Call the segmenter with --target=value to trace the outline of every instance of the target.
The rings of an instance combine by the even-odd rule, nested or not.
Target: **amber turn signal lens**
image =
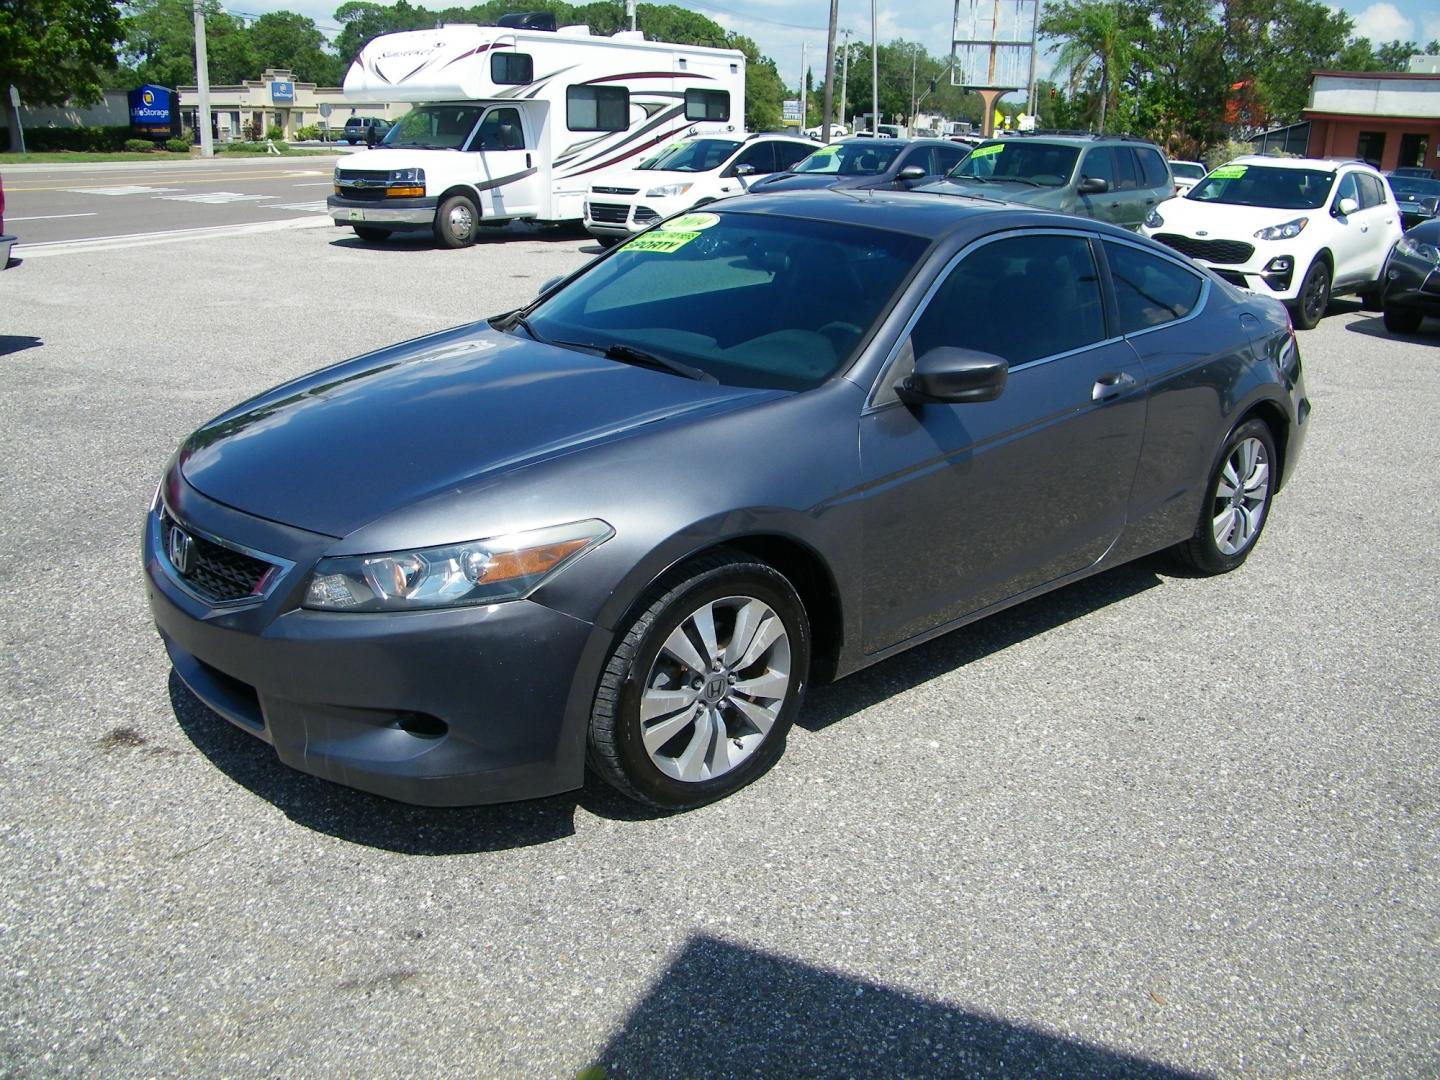
[[[423,197],[425,193],[425,189],[421,186],[392,186],[387,189],[387,195],[390,197]]]
[[[488,583],[535,575],[543,575],[558,563],[586,546],[592,541],[587,537],[517,551],[493,553],[483,579]]]

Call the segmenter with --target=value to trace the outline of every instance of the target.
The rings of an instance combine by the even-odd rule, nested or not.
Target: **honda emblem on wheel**
[[[183,576],[188,574],[194,546],[193,538],[183,530],[177,527],[171,529],[168,541],[168,554],[171,562],[177,572]]]

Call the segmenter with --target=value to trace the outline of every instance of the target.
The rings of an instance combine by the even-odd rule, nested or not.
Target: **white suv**
[[[780,135],[699,136],[667,145],[633,169],[602,174],[590,185],[584,208],[584,227],[607,246],[649,227],[653,222],[694,206],[746,191],[747,179],[786,170],[819,147],[816,141]]]
[[[1399,208],[1380,173],[1364,162],[1246,156],[1213,170],[1183,196],[1165,201],[1151,211],[1140,231],[1203,264],[1233,284],[1286,302],[1297,328],[1310,329],[1319,322],[1333,294],[1355,293],[1377,303],[1387,254],[1403,233]]]

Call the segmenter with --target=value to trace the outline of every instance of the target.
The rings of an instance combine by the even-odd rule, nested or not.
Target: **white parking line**
[[[47,215],[37,215],[16,217],[15,215],[4,219],[11,222],[18,221],[50,220],[64,218],[73,218],[89,216],[97,216],[97,212],[87,212],[83,213],[78,213]]]
[[[291,185],[297,187],[307,187],[320,186],[329,187],[333,186],[333,179],[321,182],[308,182]]]
[[[218,192],[196,193],[181,195],[159,195],[154,197],[167,201],[182,201],[214,205],[241,202],[252,202],[276,198],[278,196],[259,194],[248,194],[224,191]]]
[[[194,240],[326,226],[331,224],[329,217],[312,216],[259,223],[176,230],[154,233],[140,233],[105,237],[85,238],[32,245],[17,244],[13,254],[18,259],[125,249],[188,240]]]
[[[66,189],[68,193],[114,196],[131,195],[158,195],[162,193],[177,191],[181,189],[172,187],[157,187],[141,185],[120,186],[89,188]]]
[[[328,208],[325,200],[311,202],[278,204],[272,204],[264,209],[277,209],[316,213],[324,213]]]

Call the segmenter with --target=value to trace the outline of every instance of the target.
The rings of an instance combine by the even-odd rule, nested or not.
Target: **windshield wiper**
[[[518,309],[512,312],[498,316],[489,321],[492,327],[502,332],[510,332],[518,327],[523,329],[535,340],[539,342],[548,341],[534,329],[527,316],[523,313],[523,309]]]
[[[718,380],[714,375],[697,368],[672,359],[622,344],[613,344],[603,349],[603,354],[606,358],[624,363],[667,371],[697,381],[713,384],[717,384]]]
[[[1034,187],[1040,187],[1044,186],[1035,181],[1025,178],[1013,176],[998,178],[991,178],[991,182],[1005,182],[1025,184]]]

